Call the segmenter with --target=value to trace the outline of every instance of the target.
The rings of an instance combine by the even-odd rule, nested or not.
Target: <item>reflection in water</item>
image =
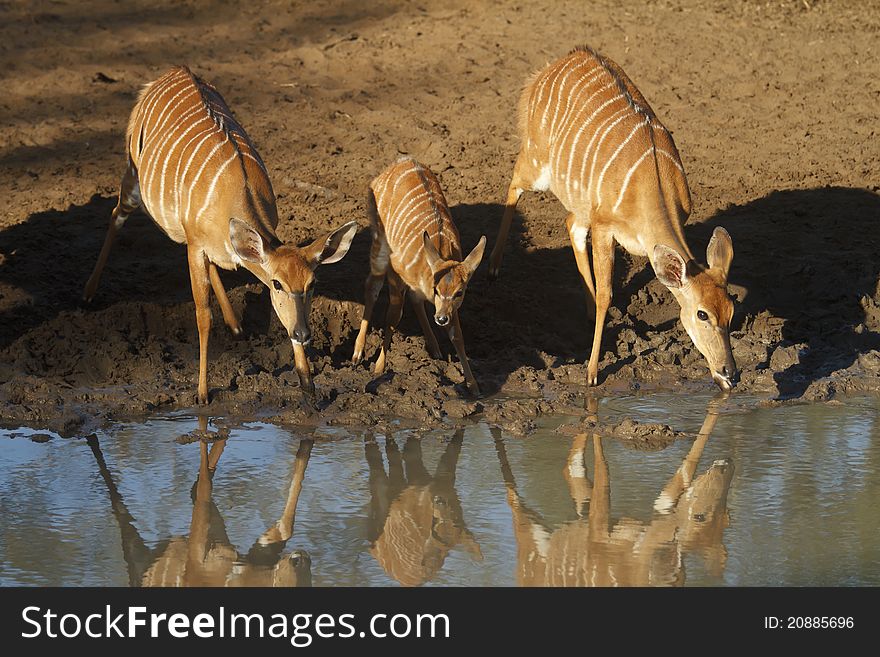
[[[482,560],[481,550],[470,531],[465,528],[461,503],[455,488],[455,474],[463,439],[463,431],[457,431],[446,447],[432,478],[423,464],[421,437],[407,437],[402,456],[394,437],[387,436],[384,443],[389,469],[386,473],[379,447],[371,435],[365,438],[364,448],[369,470],[370,503],[369,530],[370,552],[387,574],[405,586],[417,586],[433,579],[441,568],[449,551],[461,543],[474,559]]]
[[[493,431],[509,505],[512,512],[517,550],[517,582],[523,586],[617,586],[684,585],[683,553],[697,553],[703,557],[710,573],[719,577],[725,565],[726,554],[721,535],[728,523],[727,496],[733,474],[733,465],[729,459],[716,460],[706,472],[694,478],[700,458],[718,417],[718,407],[727,396],[723,394],[710,402],[701,430],[682,463],[656,498],[652,520],[647,523],[628,518],[612,521],[610,513],[610,484],[602,437],[593,433],[594,477],[591,483],[587,476],[585,453],[590,437],[584,433],[575,437],[563,472],[579,518],[552,531],[537,513],[530,509],[519,496],[500,431]],[[597,401],[587,398],[588,413],[596,417]]]
[[[223,586],[268,586],[287,587],[311,585],[311,563],[308,552],[297,550],[282,558],[287,541],[292,537],[297,504],[313,444],[311,439],[301,439],[294,463],[292,479],[285,507],[278,521],[258,538],[246,555],[240,555],[230,542],[222,515],[212,499],[213,476],[226,445],[226,438],[214,440],[209,449],[205,438],[199,440],[200,456],[199,472],[191,492],[193,501],[192,518],[188,537],[172,537],[150,550],[136,528],[135,522],[111,476],[96,436],[87,439],[109,494],[113,512],[121,532],[123,552],[131,586],[158,587]],[[199,419],[200,434],[207,434],[208,418],[202,415]]]
[[[451,432],[403,433],[374,441],[333,426],[317,430],[314,444],[299,433],[257,422],[236,426],[228,441],[182,442],[175,438],[199,427],[195,417],[180,415],[121,425],[88,440],[38,436],[26,429],[0,430],[0,586],[235,583],[381,586],[396,582],[450,586],[589,583],[781,586],[880,586],[880,535],[876,501],[880,495],[880,397],[854,397],[837,404],[753,408],[757,400],[736,395],[705,410],[710,397],[659,393],[602,400],[597,407],[605,426],[631,418],[700,433],[696,441],[677,441],[662,450],[632,450],[621,440],[586,435],[562,438],[555,428],[570,417],[540,418],[537,432],[527,439],[492,436],[489,425],[477,421],[450,442]]]

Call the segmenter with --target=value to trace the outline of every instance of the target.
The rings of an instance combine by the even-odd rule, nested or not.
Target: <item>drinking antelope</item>
[[[447,445],[432,477],[424,466],[420,438],[408,437],[401,453],[394,438],[387,435],[385,442],[388,470],[387,475],[378,445],[372,436],[365,439],[365,454],[369,469],[369,482],[371,494],[369,528],[370,552],[386,573],[404,586],[418,586],[433,579],[441,568],[449,551],[459,545],[463,546],[475,560],[483,560],[481,549],[471,532],[465,527],[461,502],[455,487],[456,468],[463,441],[463,431],[458,430]]]
[[[727,553],[722,541],[724,528],[728,525],[727,497],[733,474],[733,464],[729,459],[717,460],[703,473],[695,476],[699,461],[716,422],[719,402],[713,399],[697,438],[682,462],[655,500],[652,519],[648,522],[627,518],[612,521],[609,470],[600,434],[592,434],[594,478],[589,482],[585,461],[585,453],[590,436],[582,434],[575,437],[563,472],[576,508],[577,518],[552,531],[540,516],[528,506],[519,494],[500,431],[495,431],[495,441],[512,516],[517,547],[517,583],[522,586],[612,586],[685,585],[683,554],[699,554],[712,575],[720,576],[726,562]]]
[[[469,281],[482,258],[486,240],[484,235],[466,258],[462,259],[460,239],[438,180],[432,172],[411,158],[403,157],[390,166],[371,182],[368,197],[368,208],[373,238],[370,255],[371,272],[365,282],[365,304],[359,332],[354,346],[353,361],[357,365],[362,359],[370,320],[375,302],[386,277],[389,284],[389,301],[383,345],[373,371],[378,375],[384,372],[393,332],[402,316],[404,298],[409,290],[411,302],[425,336],[427,350],[433,358],[440,358],[439,346],[425,312],[425,302],[433,303],[435,323],[446,329],[460,360],[468,389],[475,396],[479,396],[479,388],[468,363],[458,313]]]
[[[659,280],[669,289],[681,307],[680,318],[689,336],[707,361],[714,381],[725,391],[735,385],[736,367],[730,346],[729,325],[734,309],[727,291],[727,276],[733,256],[731,237],[721,226],[715,229],[707,250],[708,268],[696,262],[686,242],[683,227],[692,207],[684,170],[672,137],[620,66],[587,47],[578,48],[538,72],[528,82],[519,101],[519,132],[522,143],[509,187],[503,219],[490,260],[489,277],[497,277],[505,243],[517,202],[524,190],[552,191],[569,212],[566,223],[577,265],[588,292],[588,307],[595,303],[595,329],[587,373],[587,385],[596,385],[603,325],[612,294],[612,275],[615,241],[634,255],[647,256]],[[595,279],[595,288],[585,241],[590,233]]]
[[[208,403],[207,362],[211,316],[208,291],[213,288],[226,323],[236,336],[242,330],[220,279],[217,267],[232,270],[242,265],[270,288],[272,306],[291,338],[300,385],[307,396],[315,394],[304,346],[310,342],[309,315],[316,266],[339,261],[347,252],[358,226],[353,221],[301,248],[280,242],[275,232],[278,220],[275,197],[264,162],[217,90],[184,67],[177,67],[143,88],[131,114],[126,135],[128,166],[121,180],[120,193],[100,255],[83,293],[87,302],[93,298],[117,231],[129,216],[141,206],[173,241],[187,244],[187,255],[199,336],[200,352],[198,402]]]
[[[293,465],[291,483],[280,519],[259,537],[247,553],[241,555],[230,542],[223,518],[212,499],[213,477],[227,440],[216,440],[209,449],[206,441],[200,441],[200,462],[198,476],[193,488],[193,508],[189,535],[174,537],[163,541],[153,548],[149,548],[135,526],[135,521],[115,483],[104,458],[97,437],[93,435],[87,439],[110,497],[112,510],[121,531],[123,554],[129,577],[129,584],[134,587],[245,586],[263,586],[298,587],[311,585],[311,559],[307,552],[297,549],[282,557],[285,546],[293,534],[297,505],[313,444],[311,439],[301,440]],[[207,417],[199,417],[201,431],[207,430]]]

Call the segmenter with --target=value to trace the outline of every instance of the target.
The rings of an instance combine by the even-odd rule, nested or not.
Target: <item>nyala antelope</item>
[[[546,66],[529,80],[520,98],[518,113],[521,147],[514,169],[500,231],[490,259],[489,276],[497,278],[506,239],[518,200],[525,189],[553,192],[569,213],[565,222],[580,273],[588,293],[588,308],[595,304],[595,329],[587,373],[587,385],[596,385],[603,327],[612,292],[612,275],[615,241],[635,256],[647,256],[659,280],[669,289],[681,307],[680,319],[696,347],[705,357],[714,380],[724,391],[734,387],[737,372],[728,334],[734,306],[727,292],[727,276],[733,256],[731,237],[722,227],[716,228],[707,249],[708,268],[696,262],[686,242],[683,227],[692,207],[684,170],[672,137],[620,66],[585,46]],[[591,240],[595,287],[586,244],[588,233]]]
[[[92,300],[117,232],[131,213],[142,207],[173,241],[187,245],[187,255],[199,336],[200,352],[198,402],[208,403],[207,362],[211,314],[208,298],[212,287],[226,323],[236,336],[242,329],[219,278],[217,266],[231,271],[242,265],[269,287],[272,305],[292,341],[296,367],[304,395],[313,396],[314,388],[304,347],[310,342],[309,313],[314,287],[314,271],[318,265],[336,262],[345,256],[358,227],[353,221],[303,247],[284,244],[276,236],[278,217],[275,198],[266,167],[256,149],[216,89],[190,72],[186,67],[177,67],[143,88],[131,114],[126,135],[128,165],[121,182],[119,199],[97,262],[84,290],[84,301]]]
[[[479,388],[468,363],[458,312],[463,301],[467,285],[482,258],[486,241],[484,235],[466,258],[462,259],[461,242],[438,180],[431,171],[414,160],[404,157],[393,164],[371,182],[368,197],[368,208],[373,238],[370,256],[370,272],[365,285],[365,305],[352,360],[356,364],[362,360],[370,320],[375,302],[386,278],[389,284],[389,301],[383,345],[373,371],[378,375],[384,372],[393,333],[402,316],[404,298],[409,290],[411,302],[425,337],[427,349],[432,358],[440,358],[439,346],[427,318],[424,303],[431,302],[434,307],[434,319],[437,325],[446,328],[462,366],[467,387],[472,395],[479,396]]]
[[[418,586],[434,579],[442,567],[449,552],[458,546],[463,547],[474,560],[481,561],[483,557],[479,544],[465,525],[462,507],[455,485],[456,469],[463,442],[463,431],[458,430],[448,443],[432,477],[424,465],[420,438],[408,437],[401,453],[393,436],[385,436],[385,447],[388,464],[387,474],[378,444],[372,436],[365,438],[365,455],[369,466],[370,504],[369,532],[370,552],[386,573],[404,586]]]
[[[247,553],[239,553],[230,541],[223,518],[212,498],[214,474],[227,440],[215,440],[209,449],[206,442],[200,441],[200,462],[197,480],[192,489],[193,508],[189,534],[167,539],[150,548],[137,530],[136,523],[113,479],[103,455],[97,437],[93,435],[88,441],[109,495],[112,511],[120,527],[124,560],[127,567],[130,585],[134,587],[270,587],[296,587],[311,586],[311,557],[304,550],[293,550],[285,556],[283,551],[293,534],[298,502],[313,444],[311,439],[301,440],[292,468],[292,477],[284,508],[277,522],[268,528],[253,544]],[[207,417],[199,417],[201,432],[207,431]]]
[[[682,586],[685,582],[684,554],[700,555],[709,573],[719,578],[726,564],[727,554],[722,535],[729,522],[727,499],[734,471],[731,459],[715,460],[705,472],[697,474],[699,462],[718,417],[718,406],[723,399],[711,401],[698,436],[680,465],[656,498],[651,521],[612,517],[609,469],[600,435],[581,434],[574,437],[563,473],[578,517],[553,530],[524,500],[519,493],[500,432],[493,430],[508,502],[512,515],[517,548],[516,576],[519,586]],[[588,480],[585,455],[592,437],[594,477]]]

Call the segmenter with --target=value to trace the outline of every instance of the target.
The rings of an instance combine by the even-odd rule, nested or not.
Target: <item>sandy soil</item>
[[[123,132],[136,91],[175,63],[186,63],[219,88],[262,152],[279,198],[281,238],[298,243],[353,218],[363,226],[347,259],[322,271],[313,312],[313,360],[321,411],[312,413],[300,405],[290,345],[269,309],[267,293],[246,273],[226,273],[233,303],[244,319],[245,337],[236,341],[221,322],[214,322],[209,369],[213,413],[266,416],[285,423],[430,426],[481,413],[491,423],[525,434],[540,413],[579,411],[592,328],[557,200],[548,195],[528,194],[522,199],[499,281],[489,284],[483,264],[471,286],[461,315],[473,369],[487,397],[468,400],[456,361],[429,361],[414,318],[407,312],[391,351],[390,374],[375,382],[367,367],[349,364],[367,266],[368,233],[363,201],[368,181],[402,152],[420,159],[440,176],[467,250],[485,233],[493,244],[517,147],[513,109],[526,75],[583,42],[619,61],[673,132],[689,177],[695,206],[687,234],[695,253],[703,253],[714,226],[724,225],[732,236],[736,253],[730,278],[740,298],[732,335],[744,389],[770,400],[827,399],[841,392],[880,388],[880,312],[878,240],[880,161],[876,109],[880,103],[880,6],[865,2],[664,0],[644,3],[558,1],[493,3],[317,0],[310,3],[190,1],[0,1],[0,66],[4,76],[0,126],[0,421],[45,426],[68,435],[123,416],[188,407],[195,402],[198,342],[183,248],[170,242],[144,214],[127,222],[92,306],[80,306],[81,290],[99,251],[124,165]],[[660,386],[687,391],[712,387],[705,365],[680,326],[676,306],[645,260],[618,252],[614,301],[601,364],[599,395]],[[374,356],[380,334],[373,331],[368,347]]]

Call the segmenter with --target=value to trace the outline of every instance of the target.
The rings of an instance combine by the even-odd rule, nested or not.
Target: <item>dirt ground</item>
[[[224,273],[233,304],[243,318],[245,337],[236,340],[219,320],[212,330],[209,376],[212,414],[264,417],[290,424],[435,426],[481,413],[491,423],[524,434],[542,412],[580,412],[592,327],[563,222],[565,210],[551,195],[523,196],[498,282],[487,281],[485,261],[470,285],[462,312],[466,344],[485,398],[468,400],[457,361],[430,361],[410,310],[391,349],[390,373],[379,380],[349,362],[361,306],[369,243],[364,199],[368,181],[401,153],[413,155],[438,173],[468,251],[484,233],[493,245],[518,144],[514,129],[515,100],[528,73],[585,42],[622,65],[672,132],[682,155],[695,204],[686,237],[701,258],[714,226],[729,230],[736,250],[730,278],[739,299],[732,340],[744,390],[771,402],[829,399],[840,392],[880,389],[880,231],[880,156],[877,109],[880,104],[880,5],[865,2],[664,0],[446,2],[315,0],[311,2],[224,1],[15,0],[0,2],[0,329],[0,422],[42,426],[70,435],[115,419],[194,405],[199,344],[184,252],[141,213],[122,230],[94,303],[83,308],[80,293],[100,249],[125,162],[123,131],[138,88],[180,62],[216,85],[262,152],[278,195],[281,239],[299,243],[352,219],[363,227],[343,262],[322,268],[312,315],[312,357],[320,411],[302,407],[289,342],[271,313],[267,293],[247,272]],[[646,262],[618,251],[613,303],[601,359],[599,395],[659,387],[691,391],[713,387],[706,366],[677,319],[678,308]],[[368,346],[375,357],[384,315],[382,302]]]

